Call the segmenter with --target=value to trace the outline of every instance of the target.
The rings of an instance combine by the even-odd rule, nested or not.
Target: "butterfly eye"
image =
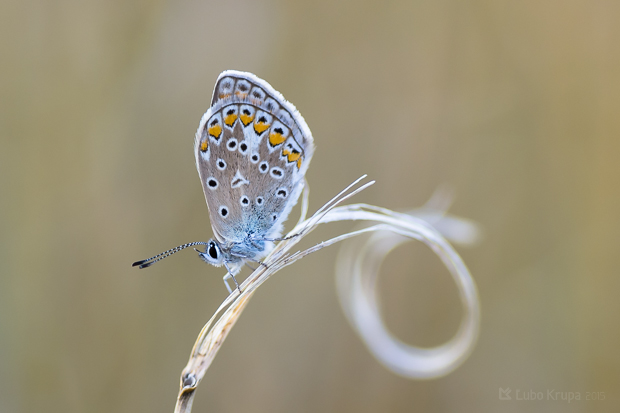
[[[213,259],[215,260],[218,259],[219,253],[217,248],[214,242],[211,242],[209,245],[208,252],[209,256]]]

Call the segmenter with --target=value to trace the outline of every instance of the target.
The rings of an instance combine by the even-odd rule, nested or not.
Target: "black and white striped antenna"
[[[202,245],[206,246],[208,242],[192,242],[190,243],[184,244],[174,248],[170,249],[148,259],[143,260],[135,262],[131,265],[134,267],[138,265],[140,269],[146,268],[163,259],[175,253],[192,246],[198,245]]]

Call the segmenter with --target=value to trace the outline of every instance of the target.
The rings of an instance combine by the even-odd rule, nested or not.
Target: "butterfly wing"
[[[207,203],[211,222],[215,236],[221,243],[234,242],[241,243],[249,237],[256,239],[278,237],[281,233],[283,223],[296,203],[303,188],[304,178],[314,151],[313,138],[307,125],[298,111],[265,81],[249,73],[234,71],[225,71],[219,76],[214,90],[211,107],[202,117],[196,136],[194,152],[198,171]]]

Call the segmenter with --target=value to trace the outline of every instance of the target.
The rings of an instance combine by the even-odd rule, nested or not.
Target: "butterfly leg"
[[[236,286],[236,288],[239,292],[240,295],[242,291],[241,292],[240,286],[226,262],[224,260],[224,265],[228,272],[223,278],[225,284],[230,294],[232,291],[227,280],[231,278],[234,282]]]
[[[265,268],[269,268],[264,262],[254,259],[245,255],[241,254],[240,253],[231,251],[231,255],[232,255],[236,257],[241,258],[248,261],[254,262],[265,267]]]
[[[302,235],[301,233],[297,233],[286,237],[278,238],[264,238],[256,239],[256,241],[261,241],[276,242],[288,240],[296,237]]]
[[[276,242],[288,240],[302,235],[303,234],[303,230],[299,232],[285,237],[270,238],[262,237],[258,238],[250,237],[252,244],[253,245],[257,246],[258,245],[265,245],[262,243],[267,242]]]
[[[266,268],[267,269],[269,268],[268,265],[261,261],[252,259],[248,257],[244,257],[245,259],[256,263]]]
[[[231,292],[232,294],[232,290],[228,282],[228,281],[231,277],[230,273],[227,272],[225,276],[223,278],[224,283],[230,295]]]

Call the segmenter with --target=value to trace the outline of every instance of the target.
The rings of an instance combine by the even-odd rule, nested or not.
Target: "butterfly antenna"
[[[148,259],[137,261],[132,264],[133,267],[137,266],[141,269],[146,268],[163,259],[175,253],[192,246],[199,245],[207,245],[207,242],[193,242],[185,244],[179,246],[168,250],[161,253]]]

